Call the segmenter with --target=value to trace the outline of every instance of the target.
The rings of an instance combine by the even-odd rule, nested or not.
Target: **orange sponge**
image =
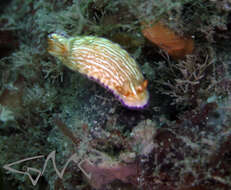
[[[151,26],[143,25],[146,26],[142,30],[143,35],[149,40],[164,50],[171,56],[175,59],[179,59],[184,58],[186,54],[191,54],[194,48],[194,41],[190,38],[185,38],[178,35],[172,30],[160,22],[157,22],[157,23]]]

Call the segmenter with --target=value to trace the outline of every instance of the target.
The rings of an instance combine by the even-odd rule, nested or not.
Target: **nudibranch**
[[[120,101],[124,105],[130,108],[142,108],[146,106],[148,102],[149,96],[147,89],[147,80],[145,80],[137,64],[133,58],[123,49],[119,45],[108,40],[104,38],[92,36],[88,36],[67,37],[60,35],[56,33],[51,33],[48,38],[48,52],[62,61],[62,63],[72,70],[77,71],[91,79],[96,81],[106,88],[113,92],[113,93]]]

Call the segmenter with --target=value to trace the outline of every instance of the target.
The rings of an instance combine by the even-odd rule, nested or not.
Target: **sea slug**
[[[142,108],[146,106],[148,102],[149,96],[147,89],[147,80],[145,80],[137,64],[133,58],[124,50],[117,44],[110,41],[104,38],[92,36],[88,36],[82,37],[83,36],[69,37],[69,38],[62,35],[55,33],[51,33],[48,38],[48,52],[62,61],[62,63],[72,70],[77,71],[96,81],[106,88],[113,92],[113,93],[120,101],[124,105],[130,108]]]

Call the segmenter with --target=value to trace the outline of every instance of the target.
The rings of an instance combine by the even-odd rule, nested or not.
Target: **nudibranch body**
[[[145,80],[138,66],[133,58],[124,50],[117,44],[110,41],[104,38],[97,37],[93,36],[89,36],[81,37],[82,36],[72,37],[68,38],[58,34],[54,33],[49,35],[48,42],[48,52],[53,55],[60,59],[66,66],[75,71],[77,71],[100,83],[102,85],[112,91],[117,98],[126,106],[132,108],[142,108],[148,103],[149,95],[147,88],[147,80]]]

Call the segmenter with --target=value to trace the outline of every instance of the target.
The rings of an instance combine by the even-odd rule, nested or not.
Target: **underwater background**
[[[31,189],[40,190],[197,190],[231,190],[231,39],[231,0],[225,0],[61,0],[11,0],[0,2],[0,190],[27,190]],[[122,103],[107,89],[94,80],[90,80],[85,76],[66,67],[64,61],[66,54],[62,54],[59,59],[49,53],[49,36],[56,33],[68,38],[90,36],[102,37],[118,44],[135,59],[140,71],[148,82],[143,86],[149,93],[148,106],[132,109]],[[69,48],[67,54],[73,51]]]

